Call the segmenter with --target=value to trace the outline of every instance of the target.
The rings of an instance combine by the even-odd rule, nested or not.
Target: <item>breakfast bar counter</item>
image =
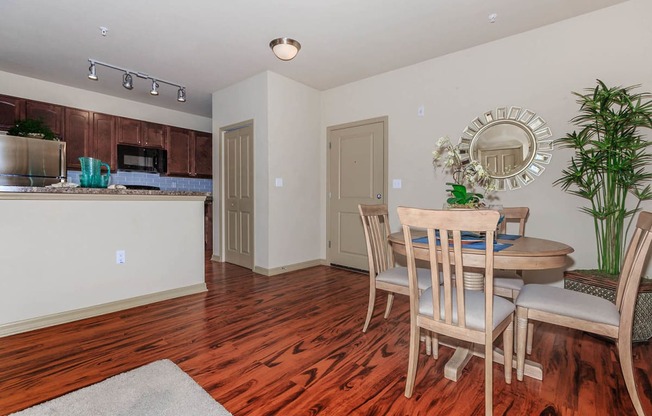
[[[199,192],[85,188],[0,187],[0,265],[0,336],[21,332],[167,299],[206,291],[204,268],[204,204],[210,194]]]

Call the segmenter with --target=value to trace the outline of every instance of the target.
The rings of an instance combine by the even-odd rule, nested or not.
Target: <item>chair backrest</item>
[[[518,234],[524,237],[525,233],[525,226],[527,218],[529,214],[529,207],[505,207],[502,211],[503,216],[504,214],[504,219],[499,226],[499,232],[503,234],[507,233],[507,222],[519,222],[519,230]]]
[[[621,316],[620,321],[620,332],[625,331],[629,334],[632,330],[634,310],[636,303],[640,281],[644,272],[644,268],[647,263],[648,254],[652,240],[652,213],[644,211],[639,214],[635,230],[626,252],[619,278],[616,300]]]
[[[373,205],[367,205],[359,204],[359,210],[365,235],[368,258],[370,276],[374,277],[378,274],[394,266],[394,256],[388,241],[390,230],[388,216],[388,209],[385,204]]]
[[[411,316],[417,316],[419,308],[418,290],[412,228],[426,229],[427,233],[432,281],[432,294],[433,316],[429,318],[462,328],[466,328],[463,268],[465,264],[463,263],[461,231],[485,232],[485,250],[476,250],[483,258],[485,264],[473,264],[474,267],[481,267],[485,269],[485,328],[492,328],[493,294],[493,243],[499,217],[499,212],[492,210],[433,210],[399,207],[398,212],[404,235],[408,268],[411,312]],[[441,306],[440,299],[442,289],[444,302],[444,317],[440,312]],[[453,314],[453,287],[455,287],[456,308]],[[440,269],[443,276],[443,287],[439,283]],[[454,313],[458,321],[453,323]],[[444,237],[439,245],[439,236]],[[442,246],[450,248],[442,251]]]

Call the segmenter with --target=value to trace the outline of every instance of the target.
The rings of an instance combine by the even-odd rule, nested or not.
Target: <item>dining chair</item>
[[[493,384],[492,380],[493,342],[502,332],[505,356],[510,357],[513,353],[513,321],[515,306],[509,300],[493,295],[494,236],[499,218],[499,212],[491,210],[433,210],[399,207],[398,212],[404,235],[409,279],[410,307],[410,338],[408,368],[405,391],[405,397],[411,397],[414,389],[418,359],[420,329],[468,342],[484,345],[485,367],[485,414],[491,416],[493,408]],[[462,253],[461,231],[485,232],[485,248],[477,250],[483,254],[480,264],[468,264],[475,267],[482,267],[485,274],[483,291],[464,289],[464,275],[465,259]],[[431,288],[419,293],[412,228],[426,229],[427,233],[428,247],[431,269]],[[505,359],[505,383],[511,383],[512,359]],[[440,270],[444,285],[439,284]],[[449,249],[440,249],[443,244]]]
[[[516,299],[520,290],[524,284],[521,271],[496,269],[494,272],[494,282],[495,294],[512,299]],[[499,225],[498,230],[499,234],[507,234],[507,224],[518,222],[518,236],[525,236],[525,226],[529,213],[529,207],[506,207],[502,209],[503,220]]]
[[[367,331],[374,309],[377,289],[388,291],[387,303],[384,318],[388,318],[393,304],[394,294],[409,295],[408,282],[408,273],[406,267],[396,266],[393,251],[388,241],[390,230],[387,206],[383,204],[377,205],[367,205],[359,204],[359,210],[363,225],[367,249],[369,269],[370,287],[368,308],[363,332]],[[418,284],[419,290],[426,290],[430,285],[430,270],[418,268]]]
[[[520,291],[524,285],[523,275],[521,270],[514,270],[494,269],[494,290],[496,295],[508,298],[515,301]],[[529,216],[529,207],[505,207],[502,209],[503,221],[499,222],[498,231],[499,234],[507,234],[509,224],[518,223],[518,236],[525,236],[525,228],[526,222]],[[526,347],[529,355],[531,352],[532,347],[533,325],[531,322],[527,334],[528,338]],[[514,330],[518,331],[517,326]]]
[[[579,330],[615,339],[621,366],[627,389],[638,415],[644,415],[635,384],[632,357],[632,329],[635,306],[640,282],[652,240],[652,212],[641,212],[638,217],[635,232],[628,246],[619,278],[615,304],[599,297],[562,288],[545,285],[525,285],[516,300],[518,325],[517,360],[517,378],[522,381],[525,357],[525,329],[529,321],[539,321]]]

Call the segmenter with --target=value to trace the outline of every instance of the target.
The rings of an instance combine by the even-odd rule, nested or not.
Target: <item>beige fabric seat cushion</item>
[[[485,326],[485,295],[483,291],[469,290],[465,290],[466,322],[466,326],[471,329],[480,330],[484,330]],[[494,295],[493,300],[493,329],[515,310],[515,305],[508,300]],[[419,304],[419,313],[432,317],[433,313],[432,294],[432,288],[429,288],[420,295]],[[457,313],[456,290],[454,287],[452,291],[453,303],[453,312],[452,321],[457,324]],[[440,313],[443,318],[445,316],[444,295],[444,291],[440,290]]]
[[[615,304],[603,298],[558,287],[536,284],[529,284],[524,286],[516,300],[516,305],[530,309],[553,313],[597,323],[601,323],[618,326],[620,319],[620,314]]]
[[[408,269],[405,267],[396,267],[387,270],[377,275],[375,280],[382,282],[408,287]],[[417,268],[417,272],[418,286],[421,291],[431,287],[431,269]],[[441,276],[440,278],[440,284],[441,282]]]
[[[494,276],[494,287],[496,287],[520,291],[524,284],[524,280],[519,277],[498,277]]]

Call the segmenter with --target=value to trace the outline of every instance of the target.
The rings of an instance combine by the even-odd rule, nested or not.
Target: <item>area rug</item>
[[[10,415],[11,416],[210,416],[232,416],[227,410],[217,402],[190,377],[170,360],[161,360],[115,376],[98,383]]]

